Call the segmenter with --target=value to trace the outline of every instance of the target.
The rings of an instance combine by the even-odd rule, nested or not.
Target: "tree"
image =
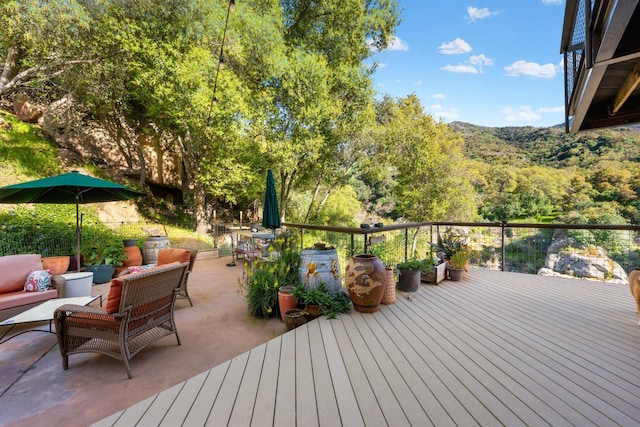
[[[462,154],[463,139],[446,124],[437,122],[429,115],[425,114],[416,95],[412,94],[404,98],[395,99],[386,95],[377,106],[377,117],[378,125],[377,146],[381,162],[394,165],[397,169],[395,193],[397,200],[396,209],[401,216],[410,221],[426,221],[467,220],[475,217],[477,208],[474,196],[474,190],[469,180]]]

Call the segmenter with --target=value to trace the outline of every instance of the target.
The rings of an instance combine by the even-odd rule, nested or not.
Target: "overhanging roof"
[[[567,60],[567,53],[575,49],[575,30],[582,20],[586,21],[585,30],[584,54],[580,59],[580,64],[576,64],[577,73],[574,77],[565,75],[565,79],[573,78],[573,90],[567,101],[566,109],[570,124],[568,128],[571,132],[640,123],[640,15],[639,0],[597,0],[593,2],[589,0],[567,0],[562,38],[561,52],[565,54],[565,64]],[[584,7],[588,8],[593,3],[593,10],[584,13]],[[572,71],[566,69],[565,74]]]

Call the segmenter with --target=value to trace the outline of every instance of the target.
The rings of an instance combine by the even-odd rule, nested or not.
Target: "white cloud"
[[[541,1],[545,4],[561,4],[562,2],[562,0],[543,0]]]
[[[565,109],[564,106],[558,106],[554,107],[542,107],[537,110],[538,113],[557,113],[564,112]]]
[[[414,85],[415,86],[421,87],[423,84],[422,80],[419,80],[415,82]]]
[[[470,22],[475,22],[480,19],[484,19],[489,17],[498,13],[499,12],[492,12],[487,8],[479,9],[471,6],[467,6],[467,16],[465,16],[465,19]]]
[[[441,70],[457,73],[479,74],[483,72],[483,66],[492,66],[494,61],[490,58],[488,58],[484,53],[479,55],[471,55],[467,63],[456,65],[447,65],[441,68]]]
[[[407,51],[409,50],[409,46],[403,40],[398,37],[394,36],[392,36],[389,41],[389,43],[386,49],[388,51]]]
[[[532,108],[528,106],[523,106],[517,107],[508,106],[503,109],[502,112],[504,114],[506,122],[521,122],[528,123],[542,120],[540,114],[534,112]]]
[[[441,70],[457,73],[479,74],[480,71],[476,67],[472,65],[467,65],[461,64],[459,65],[447,65],[443,67],[441,67]]]
[[[479,55],[473,55],[470,57],[470,61],[472,65],[480,66],[492,66],[494,62],[493,59],[486,57],[484,53]]]
[[[436,99],[445,99],[446,97],[445,95],[440,93],[436,93],[431,96],[431,98]]]
[[[376,65],[376,69],[382,69],[387,67],[388,65],[387,63],[383,62],[376,62],[375,67]]]
[[[447,55],[458,54],[462,54],[471,52],[472,48],[467,42],[460,38],[457,38],[452,41],[447,43],[444,43],[437,48],[441,53]]]
[[[451,121],[459,119],[459,109],[451,107],[452,108],[444,108],[439,104],[435,104],[428,107],[427,106],[427,110],[434,118],[445,121]]]
[[[524,76],[544,78],[553,78],[556,73],[556,66],[550,63],[542,65],[532,62],[527,62],[523,60],[519,60],[504,68],[508,76],[515,77],[520,76]]]

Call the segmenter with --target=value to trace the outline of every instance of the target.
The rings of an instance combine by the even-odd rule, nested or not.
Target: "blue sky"
[[[379,95],[386,94],[401,98],[413,92],[419,97],[426,112],[445,122],[462,121],[485,126],[553,126],[564,122],[564,90],[562,56],[559,52],[565,4],[564,0],[486,0],[481,2],[454,0],[399,0],[403,20],[396,30],[396,37],[388,49],[373,56],[372,61],[379,64],[373,76],[375,88]]]

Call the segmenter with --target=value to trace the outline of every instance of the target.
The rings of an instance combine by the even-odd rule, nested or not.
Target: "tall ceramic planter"
[[[345,270],[345,280],[348,291],[355,310],[361,312],[369,313],[377,311],[380,304],[386,288],[385,271],[384,264],[374,255],[365,254],[353,256],[349,262]]]
[[[394,304],[396,299],[396,284],[394,276],[394,272],[392,268],[385,268],[385,292],[382,299],[381,303],[387,305]]]
[[[278,301],[280,314],[283,321],[285,321],[285,314],[288,310],[297,309],[297,299],[293,296],[292,292],[292,288],[289,286],[282,286],[278,291]]]

